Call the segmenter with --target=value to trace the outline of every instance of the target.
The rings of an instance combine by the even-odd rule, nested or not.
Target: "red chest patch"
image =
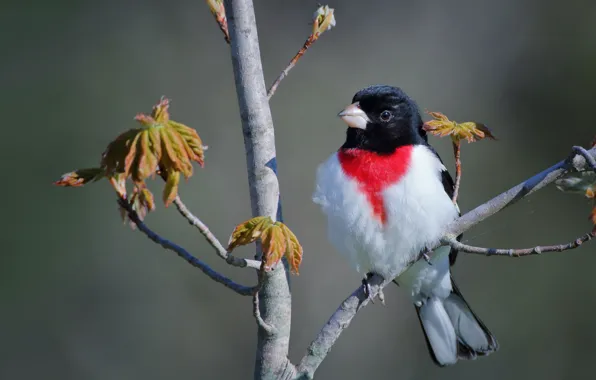
[[[359,184],[360,191],[365,194],[373,210],[374,215],[384,224],[387,217],[383,199],[382,193],[387,187],[396,183],[404,176],[410,163],[413,146],[409,145],[398,148],[393,154],[387,155],[382,155],[372,152],[359,149],[343,149],[338,151],[338,158],[344,173],[351,178],[355,179]]]

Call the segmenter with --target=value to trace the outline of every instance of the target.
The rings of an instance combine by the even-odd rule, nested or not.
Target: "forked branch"
[[[247,267],[259,270],[262,263],[260,261],[241,258],[236,257],[230,254],[217,238],[213,234],[209,229],[205,223],[204,223],[188,209],[178,195],[173,202],[180,214],[193,226],[197,228],[207,241],[215,250],[218,256],[232,266],[241,267]]]
[[[214,270],[205,263],[191,254],[183,248],[176,244],[160,236],[149,228],[140,218],[129,202],[125,199],[119,197],[118,203],[127,213],[129,219],[136,225],[138,229],[154,242],[160,245],[165,249],[170,250],[174,252],[193,266],[199,269],[213,280],[222,284],[237,293],[244,296],[252,295],[258,290],[258,286],[252,287],[248,287],[237,283]]]

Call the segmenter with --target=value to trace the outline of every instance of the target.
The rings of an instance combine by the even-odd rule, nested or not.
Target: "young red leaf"
[[[274,224],[269,227],[261,236],[263,255],[263,261],[266,268],[273,268],[282,258],[286,251],[287,243],[287,239],[280,225]]]
[[[486,138],[490,138],[491,139],[496,140],[492,133],[488,127],[481,123],[471,122],[466,122],[458,124],[456,128],[463,132],[467,134],[466,138],[468,142],[472,142]]]
[[[469,142],[474,142],[485,138],[496,139],[490,130],[484,124],[473,122],[455,123],[457,122],[449,120],[447,116],[439,112],[429,112],[427,113],[435,119],[428,121],[423,125],[423,129],[428,132],[437,136],[442,137],[450,135],[454,141],[457,141],[465,139]]]
[[[84,185],[88,183],[97,181],[105,176],[104,170],[100,168],[89,168],[87,169],[81,169],[71,172],[63,174],[60,179],[54,182],[54,185],[66,187],[79,187]]]
[[[185,146],[186,144],[183,138],[172,128],[167,127],[162,129],[162,135],[167,135],[171,146],[176,158],[177,164],[180,168],[181,173],[188,179],[192,175],[193,171],[191,160],[189,156],[188,151]]]
[[[137,144],[137,161],[135,165],[136,167],[132,173],[132,177],[135,182],[141,182],[150,176],[154,175],[157,169],[158,159],[151,148],[150,130],[147,130],[142,132]]]
[[[139,130],[131,141],[127,141],[127,145],[128,151],[124,159],[124,173],[128,176],[131,172],[132,163],[136,157],[137,143],[141,134]]]
[[[147,188],[143,182],[134,187],[133,194],[131,197],[130,202],[133,208],[137,213],[140,219],[140,220],[144,220],[145,217],[149,212],[154,211],[155,207],[154,198],[152,193]],[[135,227],[134,223],[130,224],[133,228]]]
[[[114,175],[108,178],[110,183],[118,195],[122,198],[126,198],[127,194],[126,185],[126,176],[122,173]]]
[[[162,152],[161,148],[162,144],[161,141],[161,136],[158,128],[151,128],[148,130],[148,134],[150,141],[151,150],[159,162],[161,160]]]
[[[169,99],[163,97],[159,100],[161,101],[153,107],[151,117],[158,123],[164,125],[168,122],[170,117],[168,109],[169,109]]]
[[[119,173],[125,172],[125,159],[129,152],[130,146],[130,142],[135,139],[140,130],[138,129],[132,129],[123,133],[110,143],[102,154],[102,158],[100,166],[105,169],[108,174]]]
[[[202,141],[197,132],[193,129],[183,124],[170,120],[167,124],[172,128],[183,138],[185,142],[187,147],[191,149],[192,154],[189,153],[189,157],[194,161],[200,164],[199,165],[203,166],[204,162],[204,146],[202,145]]]
[[[144,182],[148,178],[158,172],[166,182],[163,192],[163,200],[166,207],[176,198],[181,174],[188,178],[193,174],[192,160],[203,166],[203,145],[196,131],[184,125],[170,120],[168,99],[162,98],[158,104],[153,107],[151,115],[139,114],[134,118],[141,124],[140,128],[127,130],[116,137],[104,150],[99,168],[81,170],[64,174],[55,184],[61,186],[81,186],[88,182],[95,181],[103,177],[107,177],[118,195],[123,198],[127,197],[126,182],[130,177],[139,189],[132,194],[131,201],[141,206],[135,208],[141,217],[155,207],[153,196],[146,188]]]
[[[180,178],[180,172],[176,171],[168,171],[168,174],[165,186],[163,192],[163,202],[167,208],[176,197],[178,192],[178,186]]]
[[[295,274],[299,274],[299,268],[302,261],[303,253],[303,249],[297,238],[293,232],[284,224],[280,223],[283,232],[286,239],[286,250],[285,254],[289,264],[291,272]]]
[[[257,240],[273,223],[270,217],[266,216],[258,216],[250,219],[236,226],[229,239],[227,250],[231,251],[238,246],[250,244]]]

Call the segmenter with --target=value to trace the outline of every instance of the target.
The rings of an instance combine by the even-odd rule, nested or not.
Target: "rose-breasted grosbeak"
[[[419,111],[415,103],[400,88],[378,85],[365,88],[354,96],[351,104],[338,114],[348,125],[346,142],[318,168],[314,201],[320,205],[328,220],[328,235],[332,244],[362,274],[376,273],[406,289],[411,294],[432,358],[439,366],[452,365],[459,359],[472,359],[498,350],[498,342],[471,310],[451,278],[450,267],[455,261],[457,252],[443,246],[433,252],[429,261],[416,260],[422,251],[435,245],[442,236],[446,226],[459,215],[458,207],[452,202],[453,180],[436,152],[428,143]]]

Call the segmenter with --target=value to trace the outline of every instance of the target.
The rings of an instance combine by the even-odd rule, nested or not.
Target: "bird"
[[[430,145],[417,104],[401,88],[387,85],[373,85],[358,91],[349,105],[337,115],[347,124],[345,143],[317,168],[315,189],[312,196],[313,201],[320,206],[327,219],[327,233],[330,243],[364,278],[363,283],[374,274],[382,276],[384,280],[391,281],[408,292],[415,307],[432,360],[440,367],[452,365],[462,359],[473,359],[498,351],[498,341],[470,308],[452,278],[451,267],[456,261],[457,251],[447,246],[439,247],[429,254],[426,260],[420,258],[439,243],[447,225],[461,214],[453,200],[454,182],[436,150]]]

